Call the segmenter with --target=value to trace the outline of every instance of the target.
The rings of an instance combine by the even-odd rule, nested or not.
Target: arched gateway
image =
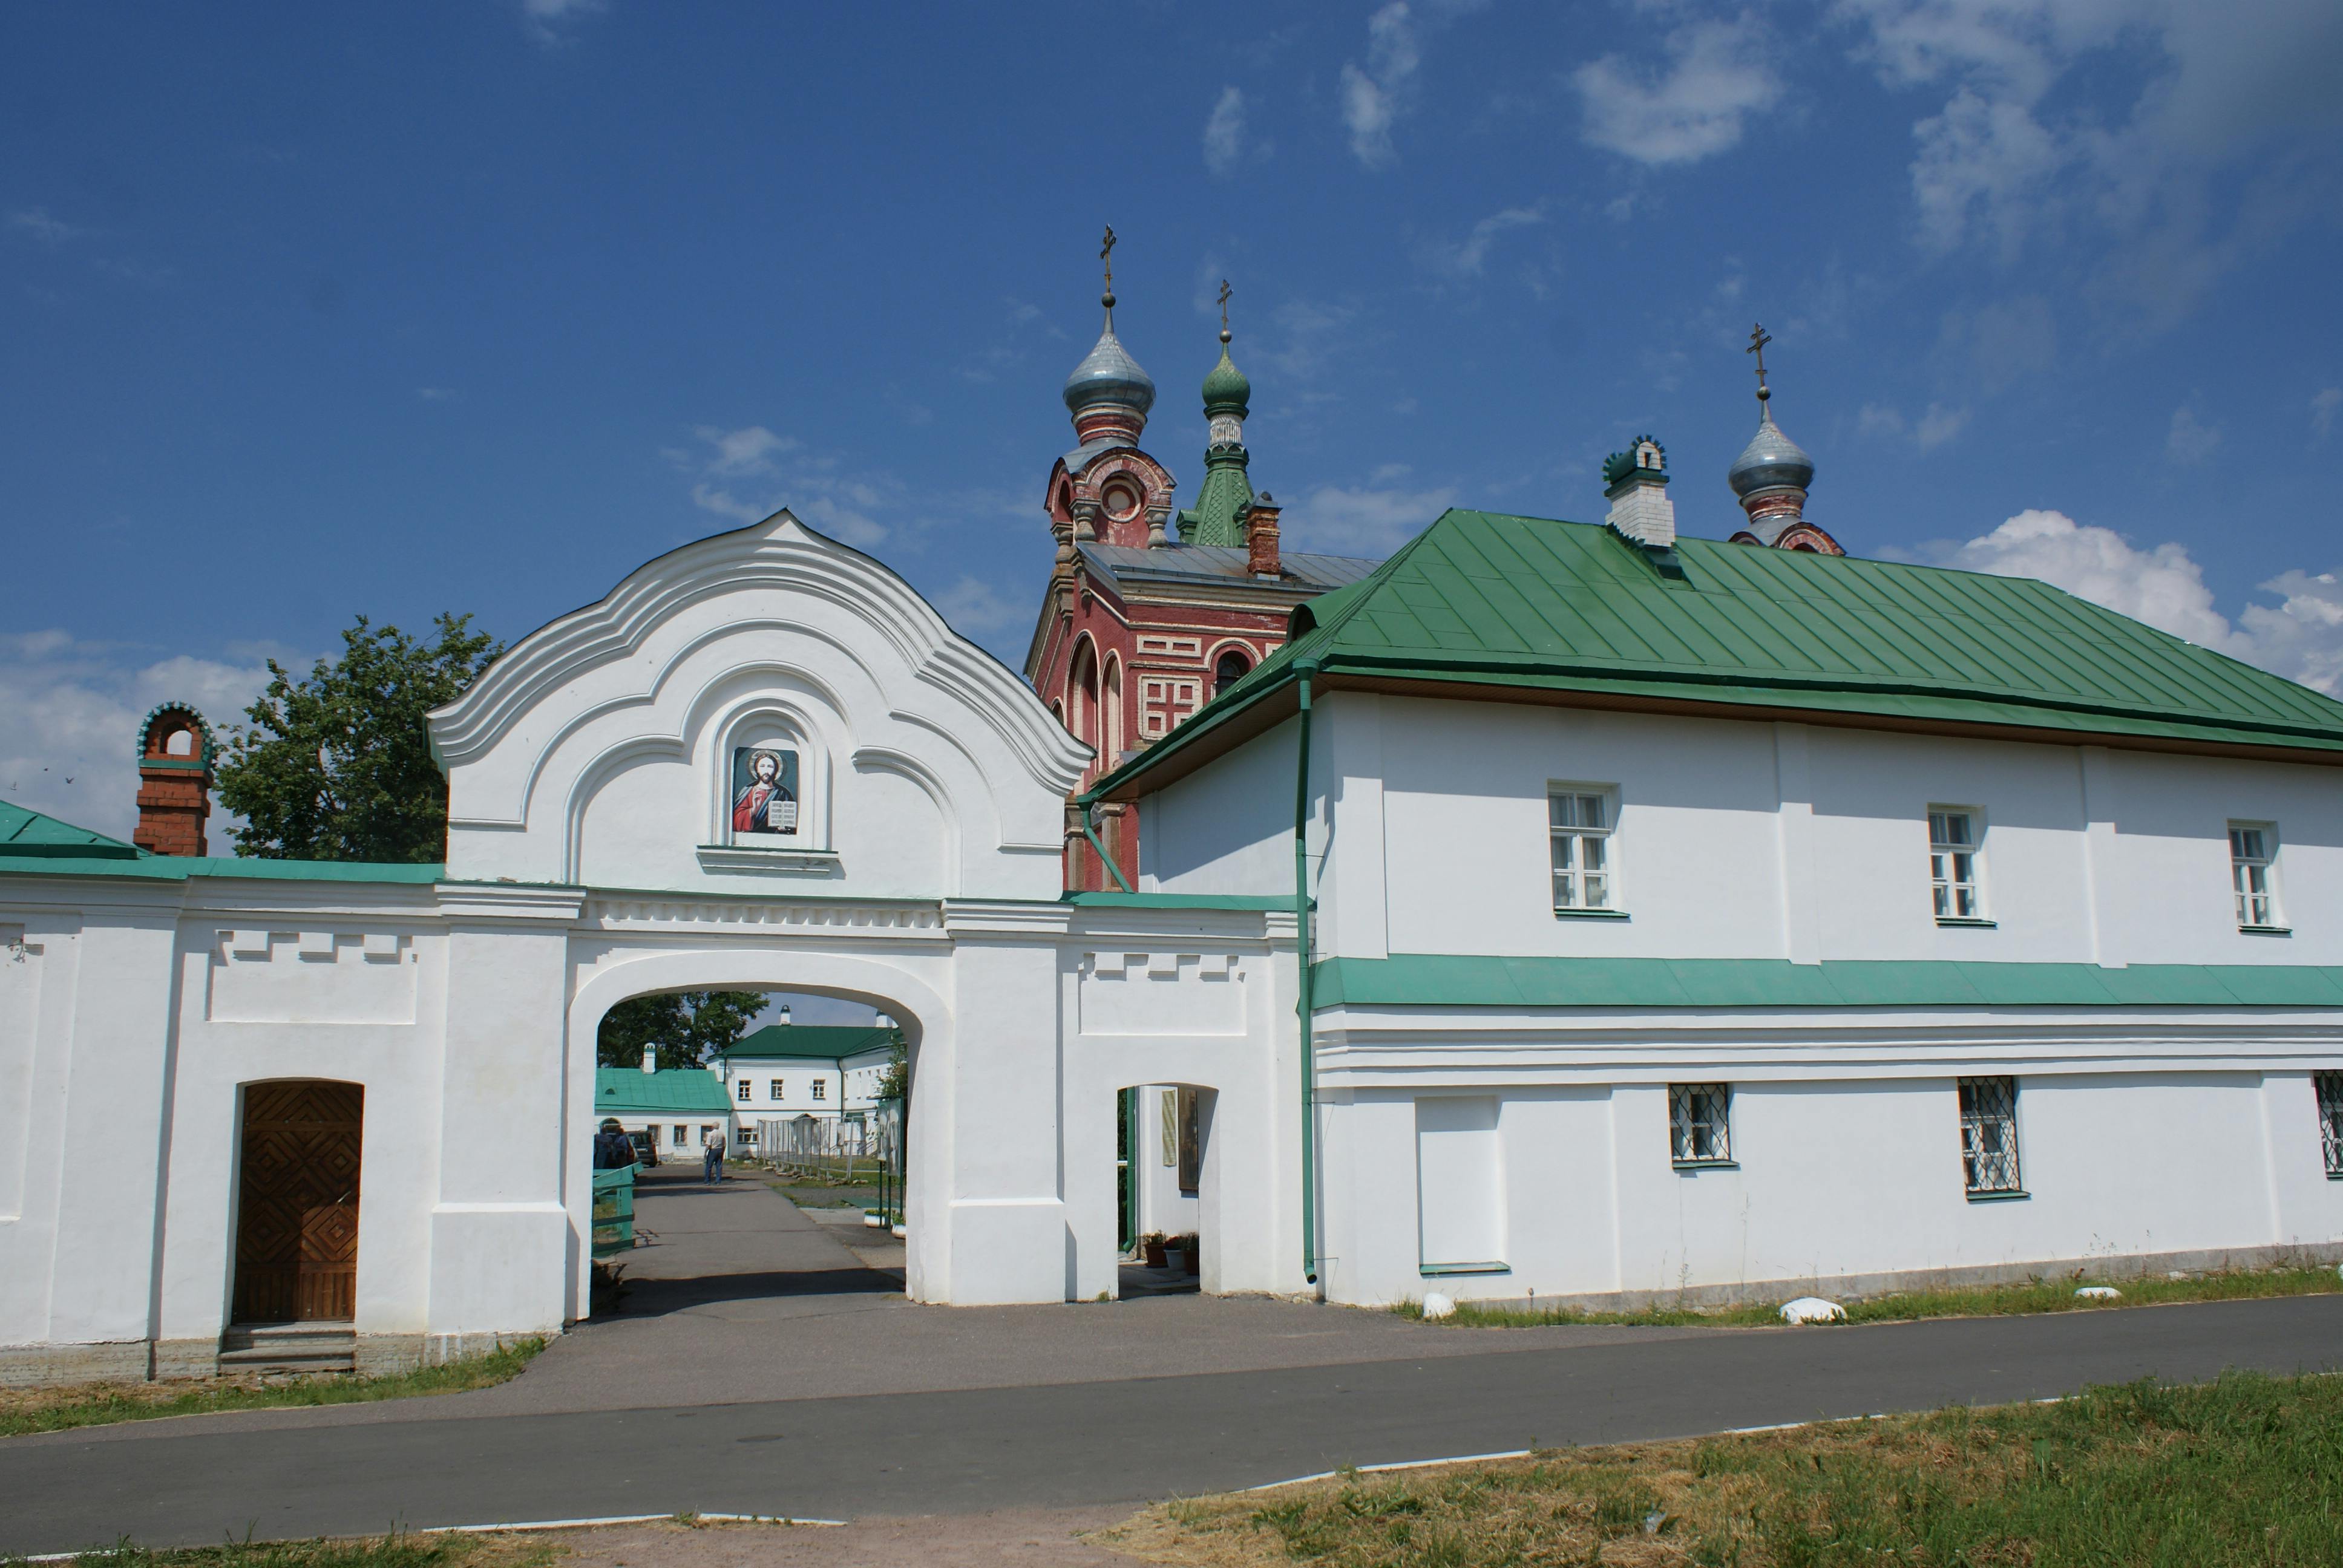
[[[0,980],[0,1009],[25,1018],[29,1081],[55,1068],[57,1116],[29,1118],[27,1167],[38,1181],[101,1123],[108,1153],[87,1184],[31,1191],[0,1239],[0,1345],[51,1369],[198,1370],[236,1313],[239,1105],[275,1080],[334,1080],[363,1105],[362,1181],[348,1310],[362,1365],[446,1355],[484,1338],[554,1331],[588,1312],[595,1035],[602,1014],[630,996],[689,988],[783,990],[865,1000],[900,1020],[913,1052],[907,1290],[923,1302],[1087,1300],[1116,1288],[1115,1091],[1129,1083],[1188,1082],[1218,1090],[1214,1187],[1242,1197],[1245,1216],[1214,1216],[1205,1282],[1221,1290],[1302,1289],[1292,1125],[1299,1119],[1291,914],[1260,900],[1061,894],[1065,801],[1090,755],[1009,670],[957,635],[900,577],[783,514],[652,560],[599,601],[528,635],[429,724],[451,795],[445,867],[328,866],[144,856],[112,863],[110,883],[71,858],[31,896]],[[35,1228],[74,1237],[73,1247],[30,1247]]]

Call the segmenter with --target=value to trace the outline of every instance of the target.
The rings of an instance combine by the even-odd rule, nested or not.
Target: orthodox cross
[[[1749,347],[1744,351],[1755,356],[1756,372],[1759,381],[1759,396],[1762,401],[1769,395],[1765,383],[1765,370],[1763,359],[1763,348],[1773,340],[1760,324],[1754,326]]]
[[[1232,296],[1232,291],[1229,281],[1224,278],[1221,284],[1217,297],[1221,309],[1222,333],[1228,332],[1228,302]]]
[[[1117,241],[1114,232],[1109,225],[1104,230],[1102,247],[1100,254],[1104,268],[1105,289],[1111,293],[1111,253]]]

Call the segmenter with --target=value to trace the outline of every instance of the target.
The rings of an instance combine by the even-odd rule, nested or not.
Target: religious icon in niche
[[[798,830],[799,794],[799,759],[796,751],[767,748],[736,747],[732,765],[733,802],[731,819],[734,834],[749,833],[795,836]]]

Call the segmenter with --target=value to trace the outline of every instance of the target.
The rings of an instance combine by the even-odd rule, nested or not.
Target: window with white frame
[[[2274,866],[2277,846],[2275,825],[2231,822],[2228,827],[2236,924],[2241,929],[2276,928],[2283,924],[2276,896]]]
[[[741,1102],[748,1102],[752,1099],[753,1086],[751,1081],[744,1078],[737,1081],[736,1090],[736,1099]]]
[[[1549,790],[1549,811],[1554,908],[1556,912],[1613,910],[1616,870],[1612,843],[1614,815],[1610,789],[1557,785]]]
[[[2343,1179],[2343,1070],[2314,1073],[2313,1079],[2320,1125],[2324,1170],[2328,1178]]]
[[[781,1101],[785,1099],[784,1080],[779,1078],[774,1078],[769,1081],[769,1099],[774,1101]]]
[[[1720,1084],[1678,1084],[1670,1086],[1672,1159],[1676,1165],[1731,1163],[1729,1127],[1730,1085]]]
[[[1934,914],[1940,920],[1983,920],[1980,862],[1981,814],[1967,809],[1931,807],[1928,813],[1930,839],[1930,872]]]
[[[1971,1196],[2022,1192],[2016,1119],[2016,1081],[2012,1077],[1964,1078],[1957,1081],[1965,1180],[1967,1191]]]
[[[671,1130],[671,1142],[673,1147],[681,1148],[688,1145],[688,1128],[686,1124],[673,1124]]]
[[[811,1098],[816,1101],[826,1101],[826,1081],[817,1077],[811,1083]]]

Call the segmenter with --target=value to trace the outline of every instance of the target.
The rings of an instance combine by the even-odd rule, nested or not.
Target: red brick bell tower
[[[139,735],[138,819],[133,839],[137,847],[158,855],[200,857],[207,854],[206,830],[216,751],[213,737],[200,713],[188,704],[168,701],[149,712]]]

